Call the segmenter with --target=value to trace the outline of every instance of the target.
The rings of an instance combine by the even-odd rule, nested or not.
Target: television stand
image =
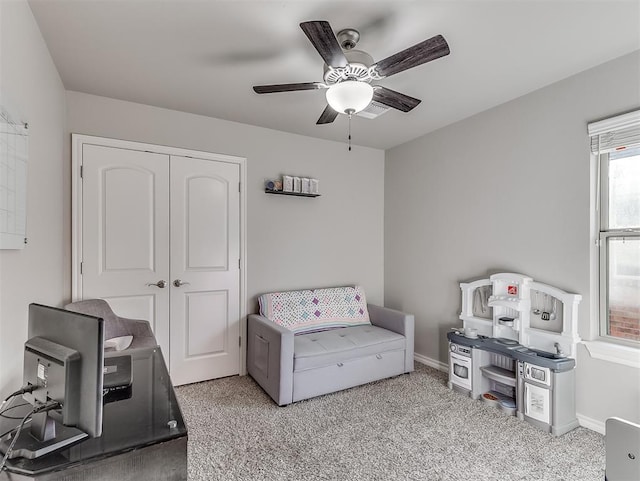
[[[68,447],[89,437],[86,433],[78,429],[72,427],[68,427],[58,423],[46,413],[38,413],[33,416],[30,426],[23,427],[18,438],[15,443],[8,459],[21,458],[34,459]],[[0,439],[0,453],[5,454],[13,440],[13,433],[9,433],[4,438]]]

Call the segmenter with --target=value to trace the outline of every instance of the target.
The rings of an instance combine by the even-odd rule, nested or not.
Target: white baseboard
[[[414,352],[414,360],[421,363],[426,365],[444,372],[448,372],[449,369],[447,364],[420,354]]]
[[[576,416],[578,420],[580,426],[597,432],[603,435],[605,434],[605,423],[600,421],[577,413]]]

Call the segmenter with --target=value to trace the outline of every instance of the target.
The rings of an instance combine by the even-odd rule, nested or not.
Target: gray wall
[[[526,274],[538,280],[584,296],[579,311],[581,336],[588,339],[592,334],[590,327],[590,161],[587,122],[637,109],[640,105],[640,53],[636,52],[564,80],[388,151],[385,166],[385,300],[387,305],[413,312],[416,317],[416,352],[434,360],[447,361],[446,331],[460,324],[461,295],[459,283],[502,271]],[[584,417],[599,424],[612,414],[640,422],[640,373],[635,369],[592,359],[582,345],[579,351],[577,377],[577,410]]]
[[[346,144],[316,139],[190,114],[74,92],[67,92],[67,122],[68,132],[101,136],[239,156],[247,158],[247,202],[248,294],[250,311],[254,308],[256,295],[275,290],[331,286],[357,283],[363,285],[369,301],[379,303],[383,302],[383,225],[384,151],[356,146],[349,152]],[[264,179],[278,176],[284,173],[318,178],[322,196],[314,199],[268,195],[264,193]],[[70,233],[70,198],[65,201],[64,221]],[[66,159],[65,168],[70,179],[70,160]],[[70,249],[65,254],[70,259]]]
[[[22,385],[23,344],[27,334],[27,306],[32,302],[59,305],[70,287],[63,283],[64,273],[68,266],[64,264],[62,255],[65,250],[62,220],[63,206],[63,146],[65,115],[65,95],[62,83],[26,1],[14,2],[0,1],[0,102],[17,117],[29,122],[29,148],[27,198],[27,233],[29,242],[24,250],[0,250],[0,397],[4,397]]]

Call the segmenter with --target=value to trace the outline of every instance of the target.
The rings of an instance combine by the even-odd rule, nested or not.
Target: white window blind
[[[591,152],[596,154],[601,153],[608,153],[612,152],[640,146],[640,110],[588,124],[588,130],[591,140]]]

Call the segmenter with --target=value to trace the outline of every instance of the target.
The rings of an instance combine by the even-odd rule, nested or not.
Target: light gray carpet
[[[558,438],[542,432],[525,422],[448,389],[445,374],[417,363],[413,373],[278,408],[250,377],[233,377],[176,388],[177,394],[189,431],[188,456],[189,480],[474,480],[604,480],[604,436],[581,427]]]

